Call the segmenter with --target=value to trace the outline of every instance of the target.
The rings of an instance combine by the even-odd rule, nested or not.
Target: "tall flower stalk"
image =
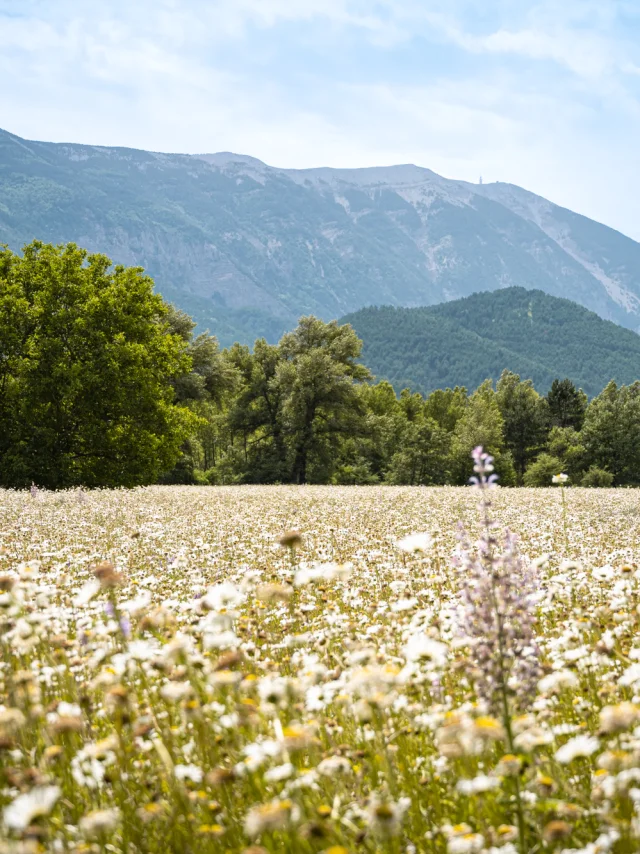
[[[472,452],[475,476],[471,480],[480,495],[481,534],[475,549],[471,548],[464,530],[461,535],[461,547],[457,562],[463,579],[462,594],[465,632],[471,643],[476,667],[475,680],[477,693],[496,716],[502,719],[510,751],[515,752],[512,721],[515,714],[525,709],[534,695],[541,672],[538,647],[534,636],[533,576],[519,554],[515,536],[507,530],[501,546],[496,534],[497,524],[492,517],[490,493],[497,480],[493,467],[493,458],[478,447]],[[526,832],[519,783],[516,779],[516,800],[521,852],[526,850]]]

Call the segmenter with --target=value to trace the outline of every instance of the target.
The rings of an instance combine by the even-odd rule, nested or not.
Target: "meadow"
[[[626,489],[492,489],[492,507],[478,511],[479,491],[471,487],[149,487],[128,491],[0,492],[0,853],[12,852],[272,852],[341,854],[578,851],[592,854],[640,851],[640,693],[639,582],[640,492]],[[518,536],[519,557],[513,541],[501,542],[505,526]],[[479,525],[484,512],[493,514],[497,524]]]

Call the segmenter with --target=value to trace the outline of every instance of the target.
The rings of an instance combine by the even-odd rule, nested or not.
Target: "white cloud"
[[[461,42],[472,50],[483,50],[494,53],[513,53],[536,59],[550,59],[568,68],[579,76],[599,78],[613,67],[614,55],[609,44],[604,40],[593,34],[577,34],[564,31],[552,32],[532,29],[515,31],[501,29],[485,37],[473,39],[467,37]]]
[[[468,13],[480,6],[473,0],[157,0],[86,2],[25,0],[22,17],[4,17],[0,0],[0,83],[3,93],[2,126],[27,138],[130,146],[164,151],[238,150],[279,166],[361,166],[413,161],[453,178],[512,181],[640,237],[640,165],[635,143],[640,126],[640,111],[636,90],[640,60],[631,41],[616,32],[613,0],[520,3],[492,0],[500,22],[480,23]],[[367,63],[382,55],[388,60],[403,39],[419,38],[427,59],[430,44],[452,52],[449,65],[407,67],[386,80],[374,66],[361,67],[357,82],[343,74],[326,43],[316,45],[314,37],[321,29],[325,37],[347,30],[366,47]],[[292,25],[315,45],[327,71],[307,68],[299,57],[292,66],[280,43],[267,50],[271,35],[291,32]],[[459,70],[456,51],[465,51],[470,64]]]
[[[503,23],[488,32],[469,29],[451,12],[437,12],[427,9],[423,10],[423,18],[449,42],[466,51],[477,54],[513,55],[536,60],[550,60],[581,77],[596,79],[614,71],[623,69],[627,63],[619,41],[611,32],[612,16],[606,11],[609,4],[603,0],[599,10],[588,0],[565,0],[561,3],[544,2],[530,4],[521,26]],[[591,26],[584,26],[585,12]]]

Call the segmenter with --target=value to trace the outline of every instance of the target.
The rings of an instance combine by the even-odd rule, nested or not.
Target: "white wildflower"
[[[578,735],[571,739],[556,751],[555,759],[562,764],[567,764],[579,757],[587,757],[592,755],[599,748],[600,744],[599,740],[595,737],[587,735]]]
[[[422,553],[429,551],[433,545],[434,540],[430,533],[414,533],[399,540],[395,543],[396,547],[409,554]]]
[[[485,842],[484,837],[478,833],[465,833],[467,834],[453,836],[447,840],[447,850],[448,854],[477,854],[483,849]]]
[[[284,828],[291,820],[296,818],[295,811],[290,801],[282,801],[277,800],[252,808],[245,818],[245,833],[251,838],[255,838],[267,831],[272,831]]]
[[[566,669],[562,669],[551,673],[541,679],[538,683],[538,690],[544,694],[553,694],[565,689],[575,688],[579,685],[579,681],[575,674],[571,671]]]
[[[177,779],[182,780],[189,780],[197,784],[201,782],[203,778],[203,773],[201,768],[193,764],[177,764],[174,768],[174,773]]]
[[[326,563],[317,563],[309,565],[304,565],[295,573],[294,580],[294,586],[297,587],[305,586],[312,583],[338,580],[343,581],[348,579],[352,573],[354,566],[350,563],[341,564],[333,562]]]
[[[290,763],[284,763],[284,764],[277,766],[266,771],[263,776],[264,780],[268,782],[276,782],[290,778],[295,774],[295,767]]]
[[[489,776],[484,774],[481,774],[471,779],[463,779],[458,781],[456,788],[460,793],[468,796],[489,791],[499,787],[501,782],[498,778]]]
[[[321,761],[317,767],[317,772],[321,775],[331,777],[344,774],[351,771],[351,764],[346,758],[338,756],[332,756]]]
[[[19,795],[14,801],[5,808],[3,815],[5,826],[10,829],[20,831],[31,825],[35,819],[49,815],[61,795],[61,788],[55,784],[45,786],[39,786],[24,794]]]
[[[640,686],[640,663],[634,663],[625,669],[625,670],[618,680],[618,684],[623,687],[633,686],[634,688]]]
[[[447,661],[448,649],[447,645],[430,637],[423,633],[418,633],[410,636],[403,649],[404,658],[408,661],[416,661],[429,662],[434,668],[441,668],[445,666]]]
[[[87,838],[92,839],[111,832],[116,828],[121,818],[121,814],[119,808],[110,808],[91,811],[80,819],[79,825],[79,829],[82,835]]]
[[[188,682],[184,682],[172,681],[174,682],[169,682],[162,686],[160,693],[163,699],[173,702],[177,702],[193,695],[194,691],[192,685]]]
[[[77,595],[74,597],[73,602],[74,607],[82,607],[90,602],[98,593],[101,587],[100,583],[96,578],[85,583]]]
[[[232,610],[244,602],[246,597],[246,593],[238,587],[230,582],[224,582],[210,587],[200,601],[201,604],[204,608],[215,611],[221,611]]]

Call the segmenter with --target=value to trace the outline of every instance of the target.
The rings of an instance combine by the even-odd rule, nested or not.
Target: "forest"
[[[56,247],[34,242],[19,256],[4,248],[0,254],[0,486],[23,488],[33,483],[46,488],[133,486],[152,483],[179,484],[303,483],[334,484],[466,484],[471,473],[471,450],[481,444],[494,458],[501,485],[546,486],[560,471],[568,474],[570,484],[586,486],[637,485],[640,481],[640,381],[621,386],[613,381],[591,399],[569,379],[557,377],[544,395],[506,364],[498,377],[485,379],[473,390],[460,386],[435,390],[425,396],[405,389],[398,394],[388,381],[376,381],[361,359],[362,343],[351,325],[306,316],[275,345],[259,338],[252,347],[236,344],[223,350],[209,333],[195,334],[195,322],[154,292],[152,280],[139,268],[113,267],[106,256],[89,254],[72,244]]]
[[[201,419],[198,428],[183,445],[181,459],[175,468],[161,478],[164,483],[288,483],[465,485],[472,473],[471,452],[478,444],[491,451],[502,486],[548,486],[556,473],[567,473],[570,484],[586,486],[634,485],[640,481],[640,383],[618,386],[613,380],[592,401],[568,379],[555,379],[546,395],[539,394],[531,381],[505,368],[495,383],[489,378],[471,392],[463,387],[438,389],[426,396],[404,389],[398,396],[389,381],[374,382],[367,368],[358,361],[362,344],[350,326],[306,317],[275,346],[258,339],[252,350],[239,344],[221,352],[206,334],[187,341],[187,352],[193,356],[193,373],[176,387],[178,399]],[[188,338],[189,319],[172,308],[169,321]]]
[[[405,387],[427,394],[436,389],[459,385],[475,388],[488,377],[498,378],[505,367],[532,380],[539,391],[546,393],[556,377],[569,377],[592,398],[613,378],[620,384],[631,384],[640,374],[640,336],[635,332],[612,323],[573,301],[524,287],[506,287],[431,306],[400,308],[390,306],[368,307],[342,318],[341,322],[349,322],[363,341],[362,359],[376,376],[388,379],[398,392]]]

